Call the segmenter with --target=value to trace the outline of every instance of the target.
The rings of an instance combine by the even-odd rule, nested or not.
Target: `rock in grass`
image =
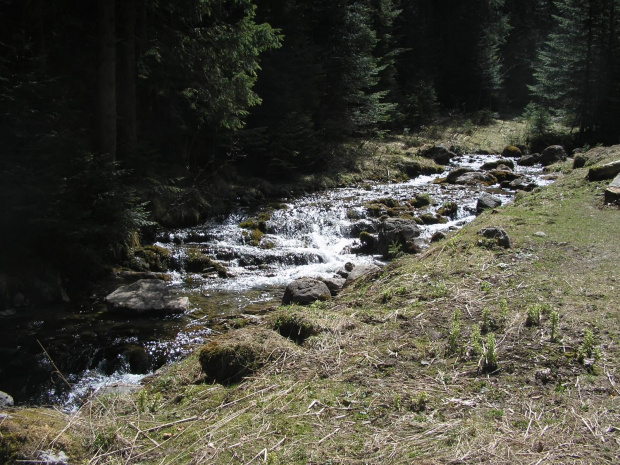
[[[620,160],[598,166],[593,167],[589,169],[588,180],[593,181],[598,181],[603,180],[612,179],[620,173]]]
[[[480,197],[477,202],[477,212],[480,213],[485,210],[490,209],[496,208],[501,206],[501,199],[490,194],[485,192]]]
[[[511,241],[507,233],[503,228],[499,227],[487,227],[479,231],[478,234],[488,239],[495,239],[498,245],[505,248],[511,248]]]
[[[351,284],[358,279],[364,276],[380,271],[380,267],[376,265],[372,264],[361,264],[353,267],[353,268],[349,273],[345,283],[345,287]]]
[[[300,278],[288,284],[286,288],[282,301],[283,305],[295,304],[304,305],[308,305],[318,300],[325,301],[331,299],[331,294],[330,290],[326,284],[319,280],[311,278]]]
[[[550,147],[545,148],[540,157],[540,162],[543,166],[547,166],[561,161],[564,161],[568,158],[564,149],[561,145],[548,146]]]
[[[207,380],[223,384],[230,384],[240,382],[243,378],[251,375],[266,364],[285,355],[294,353],[297,349],[293,343],[279,334],[269,329],[253,327],[233,331],[219,336],[202,348],[199,354],[199,362]]]
[[[346,279],[338,275],[333,277],[327,278],[323,278],[322,281],[326,284],[329,289],[332,296],[336,296],[340,292],[344,286]]]
[[[605,204],[611,204],[620,205],[620,173],[610,184],[605,191]]]
[[[172,297],[168,288],[163,280],[153,279],[142,279],[132,284],[120,287],[106,297],[105,301],[109,310],[135,316],[149,314],[173,314],[185,312],[189,307],[189,299],[186,297]]]
[[[0,409],[13,406],[14,405],[14,401],[12,397],[8,394],[4,392],[0,391]]]

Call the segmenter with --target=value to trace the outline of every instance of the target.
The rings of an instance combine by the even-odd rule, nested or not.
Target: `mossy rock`
[[[138,248],[134,250],[134,256],[142,260],[147,266],[149,271],[163,272],[169,270],[171,256],[170,251],[165,248],[153,245]],[[148,271],[146,270],[137,270],[140,271]]]
[[[413,207],[418,208],[422,208],[430,205],[434,202],[433,201],[432,197],[428,194],[419,194],[410,202]]]
[[[200,351],[199,356],[200,364],[207,380],[227,385],[240,382],[243,378],[251,375],[269,362],[277,359],[285,354],[292,354],[298,350],[292,342],[273,331],[265,328],[247,327],[217,337]]]
[[[518,148],[520,147],[512,146],[507,146],[503,149],[502,153],[502,157],[511,158],[520,158],[522,155],[522,151]]]
[[[442,216],[444,216],[452,218],[456,217],[456,216],[458,212],[458,204],[455,202],[447,202],[442,205],[442,206],[438,211],[437,213]]]
[[[257,228],[249,231],[245,231],[243,232],[243,236],[251,246],[259,246],[263,237],[265,233],[261,230]]]
[[[185,265],[185,271],[192,273],[203,273],[216,272],[220,277],[225,278],[229,276],[227,270],[223,265],[198,251],[191,253]]]

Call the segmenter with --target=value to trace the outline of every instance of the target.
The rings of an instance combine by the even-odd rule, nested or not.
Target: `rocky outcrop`
[[[421,229],[414,220],[410,220],[399,218],[388,218],[379,225],[379,232],[377,240],[377,252],[387,258],[389,255],[389,247],[393,244],[399,245],[403,253],[414,253],[418,251],[414,241],[415,238],[419,237],[421,233]]]
[[[602,165],[596,166],[589,169],[588,176],[588,180],[593,181],[598,181],[603,180],[612,179],[620,173],[620,160]]]
[[[295,304],[302,305],[308,305],[318,300],[325,301],[330,299],[332,294],[326,283],[317,279],[309,278],[300,278],[288,284],[281,302],[285,305]]]
[[[506,248],[511,248],[511,242],[510,238],[507,233],[503,228],[499,227],[488,227],[478,231],[478,234],[488,239],[494,239],[499,246]]]
[[[476,211],[480,213],[485,210],[490,209],[496,208],[501,206],[501,199],[490,194],[485,192],[480,197],[477,202]]]
[[[12,397],[8,394],[4,392],[0,391],[0,409],[8,407],[12,407],[14,405],[14,401]]]
[[[605,204],[611,204],[620,205],[620,173],[610,184],[605,191]]]
[[[543,166],[547,166],[561,161],[566,161],[567,157],[566,153],[563,147],[559,145],[554,145],[546,148],[542,153],[539,161]]]
[[[186,297],[172,297],[165,281],[154,279],[141,279],[135,283],[120,287],[105,298],[106,305],[110,311],[119,312],[132,316],[156,314],[175,314],[182,313],[188,310],[189,306],[189,299]]]

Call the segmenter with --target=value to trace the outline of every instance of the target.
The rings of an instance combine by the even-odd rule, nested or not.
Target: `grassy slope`
[[[204,384],[196,355],[161,372],[138,394],[94,398],[77,415],[60,421],[58,414],[43,410],[10,410],[11,419],[0,420],[0,431],[30,459],[35,449],[61,448],[73,456],[73,463],[275,463],[617,463],[620,450],[620,333],[620,273],[620,210],[602,205],[603,183],[587,183],[584,169],[572,171],[564,166],[564,173],[553,186],[519,197],[513,205],[483,214],[474,223],[419,256],[399,259],[372,278],[360,281],[334,301],[308,308],[285,308],[260,323],[267,327],[288,315],[315,327],[317,334],[305,340],[298,351],[288,351],[237,386]],[[499,367],[495,372],[482,373],[483,357],[471,354],[470,334],[474,325],[482,323],[483,308],[488,308],[496,336]],[[536,304],[547,304],[560,314],[558,341],[551,342],[550,313],[543,313],[540,326],[525,326],[527,311]],[[512,249],[490,247],[475,233],[486,225],[503,226],[512,239]],[[601,358],[589,369],[577,360],[587,328],[592,330]],[[460,332],[454,352],[448,351],[448,337],[455,308],[461,311]],[[591,150],[590,154],[596,161],[620,159],[620,148]],[[501,316],[500,301],[507,301],[507,315]]]

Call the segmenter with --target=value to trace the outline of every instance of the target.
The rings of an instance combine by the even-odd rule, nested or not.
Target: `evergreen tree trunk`
[[[108,0],[98,0],[98,37],[99,57],[97,103],[97,113],[95,133],[96,137],[96,149],[99,153],[106,154],[111,162],[116,160],[116,141],[117,137],[116,116],[116,43],[115,20],[115,2]]]
[[[120,9],[119,13],[122,35],[119,45],[120,53],[118,75],[118,144],[119,158],[126,159],[132,157],[136,150],[137,140],[136,99],[136,7],[135,0],[121,0],[119,3]]]

